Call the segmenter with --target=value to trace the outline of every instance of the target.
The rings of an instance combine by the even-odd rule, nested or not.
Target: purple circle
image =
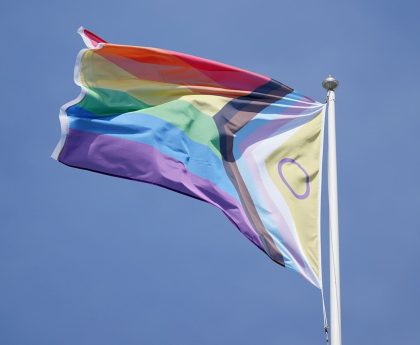
[[[294,159],[290,158],[283,158],[278,164],[278,172],[283,182],[293,195],[298,199],[305,199],[309,196],[310,192],[309,176],[305,169],[297,162]],[[284,164],[288,164],[287,163],[293,164],[299,168],[304,174],[305,175],[306,189],[304,193],[300,194],[296,193],[285,178],[283,174],[282,168]]]

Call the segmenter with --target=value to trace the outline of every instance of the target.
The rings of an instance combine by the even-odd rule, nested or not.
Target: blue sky
[[[297,274],[277,266],[247,241],[218,210],[208,205],[157,187],[68,168],[52,160],[50,155],[59,138],[58,110],[60,106],[78,95],[79,90],[73,83],[73,68],[76,56],[83,44],[76,31],[81,24],[114,43],[162,47],[218,60],[264,74],[281,81],[320,101],[326,98],[320,83],[328,73],[333,73],[341,82],[337,95],[337,123],[341,241],[343,336],[345,344],[415,344],[419,342],[420,277],[419,273],[420,221],[420,142],[418,132],[420,117],[418,107],[420,71],[419,21],[420,5],[415,1],[354,1],[348,2],[316,1],[153,1],[39,1],[4,2],[0,3],[0,26],[2,31],[1,78],[2,121],[0,143],[0,344],[11,345],[212,344],[323,344],[320,293]],[[323,198],[323,234],[327,234],[327,203]]]

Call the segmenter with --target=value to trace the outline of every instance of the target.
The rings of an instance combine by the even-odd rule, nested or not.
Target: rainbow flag
[[[219,208],[246,237],[278,264],[297,271],[318,288],[322,288],[320,248],[320,195],[323,129],[325,106],[268,77],[224,64],[177,52],[154,48],[111,44],[81,27],[79,31],[88,48],[79,53],[75,69],[75,81],[82,91],[78,98],[62,107],[60,114],[62,137],[52,157],[69,166],[157,185],[207,202]]]

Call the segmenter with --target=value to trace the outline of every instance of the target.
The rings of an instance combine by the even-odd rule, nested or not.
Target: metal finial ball
[[[337,79],[336,79],[331,75],[329,75],[322,83],[322,85],[325,89],[329,91],[333,91],[338,87],[339,83]]]

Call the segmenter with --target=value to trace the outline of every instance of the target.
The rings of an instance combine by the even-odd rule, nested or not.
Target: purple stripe
[[[158,185],[201,200],[216,206],[233,222],[244,235],[262,250],[264,250],[258,235],[250,224],[241,205],[232,197],[209,181],[190,173],[182,163],[161,153],[151,146],[144,144],[106,135],[87,132],[70,129],[64,146],[59,156],[59,161],[67,165],[110,175]]]

